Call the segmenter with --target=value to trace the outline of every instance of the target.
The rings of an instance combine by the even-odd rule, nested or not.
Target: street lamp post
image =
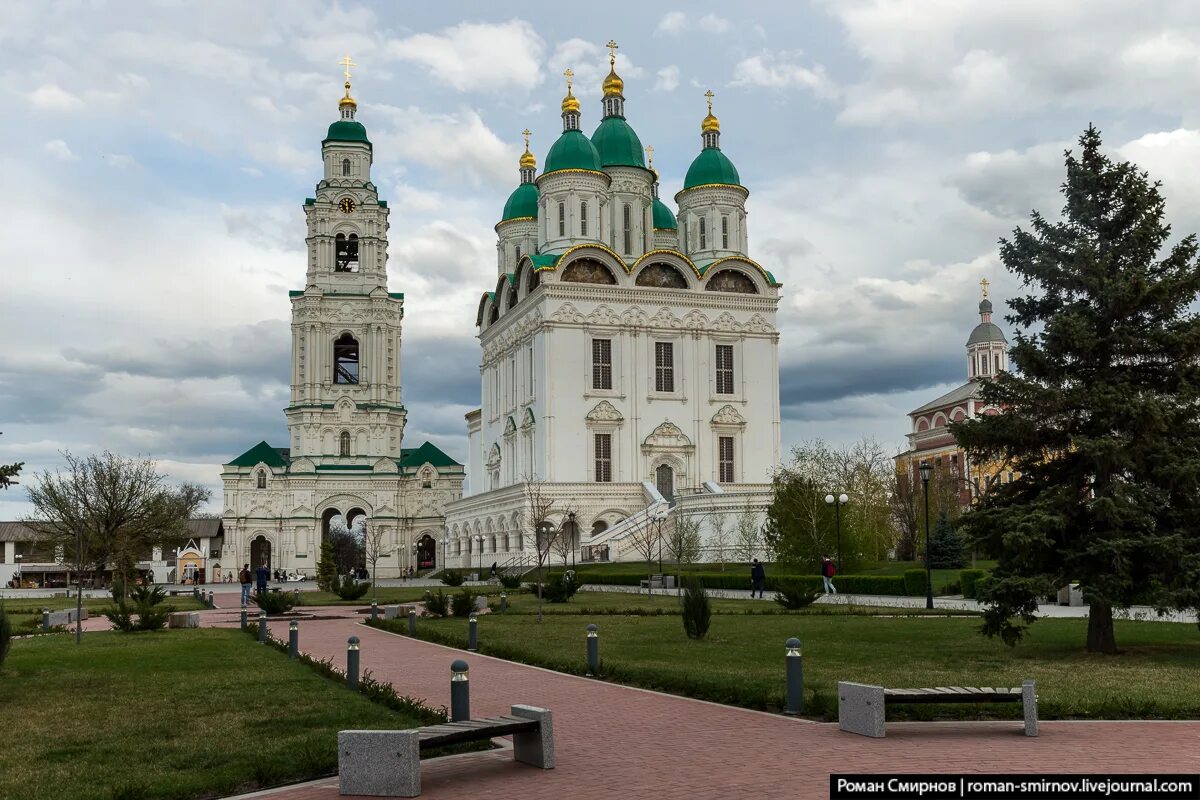
[[[571,551],[571,561],[572,571],[575,567],[576,526],[576,512],[570,511],[567,515],[571,539],[570,541]]]
[[[927,461],[922,461],[919,467],[920,476],[923,484],[926,543],[925,561],[927,574],[927,586],[926,609],[934,609],[933,596],[930,550],[930,532],[928,498],[929,482],[932,476],[932,465]]]
[[[477,535],[475,539],[478,545],[479,565],[479,576],[481,579],[482,573],[482,559],[484,538],[483,535]]]
[[[837,537],[837,549],[838,561],[837,566],[840,571],[844,569],[842,554],[840,535],[840,507],[849,501],[848,494],[842,493],[835,497],[833,494],[826,495],[825,500],[826,504],[835,506],[835,513]]]
[[[21,578],[21,566],[23,555],[21,554],[17,554],[14,556],[16,564],[16,588],[20,589],[23,586]]]

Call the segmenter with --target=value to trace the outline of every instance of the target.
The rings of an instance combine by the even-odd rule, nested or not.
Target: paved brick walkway
[[[449,704],[449,663],[460,656],[471,664],[472,712],[475,716],[506,712],[513,702],[547,707],[553,710],[559,767],[549,772],[514,763],[508,750],[451,757],[422,765],[423,796],[433,800],[507,797],[525,800],[578,800],[639,796],[662,798],[826,798],[829,772],[1200,772],[1200,722],[1043,722],[1040,738],[1023,737],[1020,723],[890,723],[886,740],[875,740],[840,732],[835,724],[819,724],[679,698],[542,670],[388,634],[356,624],[342,609],[327,611],[345,618],[301,623],[301,649],[344,665],[347,637],[357,635],[362,641],[362,666],[404,694],[423,698],[432,705]],[[331,800],[338,797],[336,779],[252,794],[273,800]],[[236,612],[206,612],[205,624],[236,624]],[[286,623],[276,622],[270,626],[274,636],[286,639]]]

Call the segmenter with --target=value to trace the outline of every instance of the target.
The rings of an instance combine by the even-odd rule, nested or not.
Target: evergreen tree
[[[333,544],[330,537],[326,537],[322,543],[320,557],[317,572],[317,584],[319,589],[323,591],[335,591],[339,580],[339,571],[335,561]]]
[[[932,568],[939,569],[955,569],[965,567],[969,545],[965,535],[952,522],[947,512],[941,511],[938,516],[936,524],[931,532],[929,546],[929,556]]]
[[[999,245],[1002,262],[1030,292],[1011,299],[1008,321],[1018,327],[1010,357],[1020,373],[1000,375],[983,385],[982,398],[1003,408],[1004,414],[980,417],[951,427],[959,442],[977,462],[1007,458],[1021,477],[992,491],[962,520],[974,538],[1000,560],[983,598],[989,605],[983,630],[1013,645],[1032,621],[1038,601],[1069,581],[1079,581],[1089,609],[1088,652],[1116,652],[1112,610],[1145,601],[1162,610],[1200,607],[1200,396],[1200,319],[1191,309],[1200,291],[1196,237],[1187,235],[1159,257],[1170,236],[1158,184],[1129,162],[1114,163],[1102,153],[1100,132],[1090,126],[1079,139],[1080,155],[1067,151],[1062,220],[1052,223],[1033,211],[1029,230],[1019,228]]]

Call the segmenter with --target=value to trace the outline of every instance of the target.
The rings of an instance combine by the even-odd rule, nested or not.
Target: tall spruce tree
[[[1019,278],[1029,293],[1011,299],[1008,321],[1018,327],[1010,358],[1020,372],[1000,375],[982,387],[982,398],[1005,411],[951,426],[959,442],[975,460],[1009,459],[1021,477],[990,492],[962,521],[983,549],[998,555],[998,566],[982,597],[989,605],[982,631],[1014,645],[1033,618],[1038,601],[1069,581],[1078,581],[1089,607],[1088,652],[1116,653],[1112,611],[1143,601],[1163,610],[1200,607],[1200,317],[1191,309],[1200,291],[1196,238],[1189,234],[1160,256],[1170,236],[1159,186],[1133,164],[1113,162],[1101,152],[1101,132],[1090,126],[1079,139],[1080,155],[1067,151],[1062,220],[1051,223],[1034,210],[1028,230],[1018,228],[999,245],[1005,267]]]

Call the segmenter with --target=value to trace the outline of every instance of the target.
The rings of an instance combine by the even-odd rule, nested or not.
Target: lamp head
[[[827,504],[833,504],[835,499],[832,494],[827,494],[824,499]]]
[[[928,461],[922,461],[919,468],[921,479],[924,483],[928,483],[932,476],[933,467]]]
[[[846,504],[849,499],[847,494],[843,493],[838,497],[840,504]]]

